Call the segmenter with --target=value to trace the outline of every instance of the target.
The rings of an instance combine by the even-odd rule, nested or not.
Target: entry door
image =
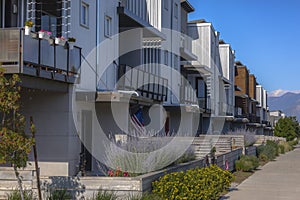
[[[200,108],[202,108],[206,109],[207,107],[207,90],[205,81],[201,78],[197,77],[196,79],[196,83],[197,97],[199,100],[199,104]]]
[[[5,9],[4,18],[4,26],[7,27],[17,27],[18,25],[18,13],[22,10],[19,7],[19,5],[18,0],[2,0],[2,5]]]
[[[165,134],[168,135],[170,134],[170,114],[171,113],[167,112],[167,115],[165,123]]]
[[[91,171],[92,169],[92,156],[90,152],[88,151],[91,150],[92,150],[92,112],[90,111],[82,111],[82,138],[81,136],[82,142],[81,149],[81,153],[85,162],[85,170],[87,171]],[[89,147],[89,150],[87,148],[85,147]]]

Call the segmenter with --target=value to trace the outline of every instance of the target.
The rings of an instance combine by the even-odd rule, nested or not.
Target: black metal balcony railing
[[[212,109],[211,111],[211,99],[208,97],[204,97],[202,98],[198,98],[198,101],[199,107],[205,110],[205,113],[211,113]]]
[[[260,117],[258,116],[255,115],[257,114],[247,113],[241,113],[241,110],[237,108],[235,108],[235,117],[243,118],[247,118],[248,119],[250,123],[260,123]]]
[[[73,83],[80,67],[81,63],[81,48],[75,46],[73,49],[54,44],[54,39],[46,40],[37,38],[35,33],[31,33],[31,36],[24,35],[24,30],[14,28],[12,29],[0,29],[0,67],[5,68],[7,73],[20,73],[64,82]]]
[[[155,100],[160,101],[166,101],[167,99],[167,91],[168,91],[167,87],[163,87],[168,85],[168,80],[159,76],[145,71],[140,69],[129,67],[131,66],[123,65],[119,65],[118,72],[118,83],[117,88],[120,90],[132,91],[136,91],[140,94],[139,95],[146,98]]]

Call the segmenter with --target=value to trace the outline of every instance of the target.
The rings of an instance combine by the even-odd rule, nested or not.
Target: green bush
[[[99,189],[95,195],[94,193],[92,200],[115,200],[117,199],[117,195],[113,192],[103,190]]]
[[[235,167],[237,171],[241,171],[248,172],[256,169],[259,165],[259,161],[257,157],[255,156],[248,156],[243,155],[240,159],[235,162]]]
[[[298,140],[293,140],[288,142],[290,146],[291,144],[292,147],[297,145],[298,144]]]
[[[269,160],[267,156],[263,153],[259,154],[259,160],[265,162],[267,162]]]
[[[257,149],[258,156],[259,158],[263,157],[265,159],[265,156],[268,157],[266,158],[268,159],[263,161],[267,161],[274,160],[279,154],[279,146],[276,142],[272,141],[267,141],[265,145],[259,146]],[[264,156],[263,156],[260,155],[262,154],[266,155]]]
[[[7,195],[7,199],[10,200],[21,200],[21,195],[19,190],[17,189],[15,189],[15,190],[11,192],[11,193]],[[25,190],[24,193],[24,199],[27,200],[32,200],[33,198],[33,194],[31,190]]]
[[[269,140],[267,140],[266,145],[266,146],[270,146],[273,147],[275,151],[275,155],[278,156],[279,156],[279,147],[278,142],[273,141]]]
[[[162,176],[159,180],[152,183],[153,188],[153,192],[161,197],[161,198],[170,200],[179,199],[196,199],[211,200],[215,200],[219,199],[221,193],[229,187],[233,178],[233,176],[231,172],[222,169],[214,165],[209,166],[211,167],[191,169],[185,172],[176,172]]]

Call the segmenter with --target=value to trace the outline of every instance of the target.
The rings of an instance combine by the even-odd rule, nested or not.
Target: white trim
[[[80,19],[80,25],[88,29],[89,27],[89,4],[84,1],[80,1],[80,16],[79,21]],[[82,16],[83,12],[82,8],[84,7],[86,8],[86,12],[84,18],[85,22],[82,21]]]
[[[108,38],[110,38],[112,35],[112,23],[113,25],[112,21],[112,17],[108,15],[105,15],[104,20],[104,36]]]

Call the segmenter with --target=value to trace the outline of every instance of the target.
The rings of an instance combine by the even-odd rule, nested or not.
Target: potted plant
[[[26,21],[25,24],[25,35],[29,35],[33,26],[33,22],[31,21]]]
[[[69,48],[72,49],[74,48],[74,43],[76,42],[76,38],[72,37],[69,37],[68,40]]]
[[[60,37],[56,37],[55,40],[55,44],[63,46],[65,46],[66,42],[65,38],[62,36]]]
[[[51,32],[43,30],[40,30],[38,33],[40,39],[48,39],[46,40],[50,39],[51,33]]]

